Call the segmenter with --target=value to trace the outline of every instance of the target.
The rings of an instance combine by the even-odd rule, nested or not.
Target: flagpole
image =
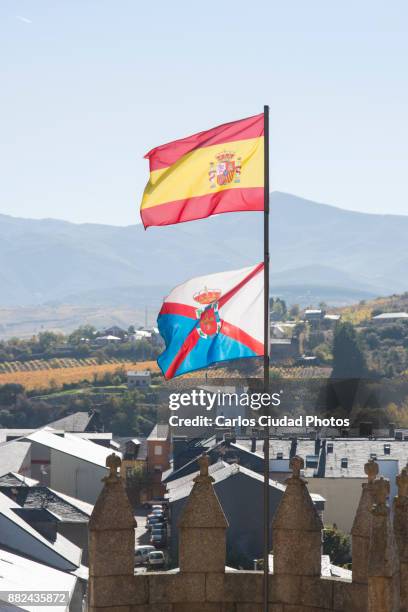
[[[269,300],[269,106],[265,105],[264,108],[264,392],[269,393],[270,382],[269,377],[270,351],[269,338],[270,331]],[[270,536],[269,513],[269,425],[264,427],[264,556],[264,573],[263,596],[264,612],[269,612],[269,607],[268,603],[269,595],[269,544]]]

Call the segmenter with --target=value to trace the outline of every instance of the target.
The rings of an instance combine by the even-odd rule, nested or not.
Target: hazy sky
[[[407,33],[408,3],[404,0],[316,0],[200,2],[175,0],[58,0],[0,0],[0,101],[1,123],[0,150],[0,212],[17,216],[58,218],[76,221],[128,224],[139,221],[139,201],[149,172],[143,154],[156,145],[231,120],[261,112],[265,102],[271,107],[271,188],[355,210],[408,214],[408,140]]]

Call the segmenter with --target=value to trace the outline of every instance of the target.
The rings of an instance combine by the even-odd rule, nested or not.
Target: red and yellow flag
[[[146,156],[150,164],[150,178],[144,192],[141,207],[141,215],[144,227],[168,225],[204,218],[219,213],[243,211],[264,211],[264,113],[226,124],[152,149]]]

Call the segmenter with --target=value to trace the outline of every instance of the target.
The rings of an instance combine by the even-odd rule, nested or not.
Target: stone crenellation
[[[180,521],[179,570],[134,575],[134,517],[118,472],[120,463],[110,455],[109,460],[110,473],[91,516],[89,543],[89,581],[88,608],[90,612],[263,612],[263,573],[254,571],[231,571],[225,568],[227,520],[213,487],[213,480],[208,472],[208,457],[200,458],[200,473],[197,477]],[[393,503],[393,517],[387,502],[390,486],[386,479],[378,477],[378,465],[371,459],[365,466],[367,481],[362,487],[361,497],[352,529],[353,563],[352,580],[321,577],[321,561],[322,523],[309,494],[306,481],[301,475],[303,460],[296,456],[291,459],[292,476],[286,481],[286,490],[273,520],[274,564],[269,580],[269,612],[408,612],[408,466],[397,478],[398,494]]]

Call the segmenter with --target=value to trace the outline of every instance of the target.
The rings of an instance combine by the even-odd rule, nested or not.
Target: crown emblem
[[[198,292],[193,295],[193,299],[202,305],[206,305],[211,304],[217,301],[221,295],[221,290],[217,289],[209,289],[205,287],[204,289]]]
[[[230,161],[235,157],[235,153],[231,151],[224,151],[216,155],[216,158],[218,162],[226,162]]]

